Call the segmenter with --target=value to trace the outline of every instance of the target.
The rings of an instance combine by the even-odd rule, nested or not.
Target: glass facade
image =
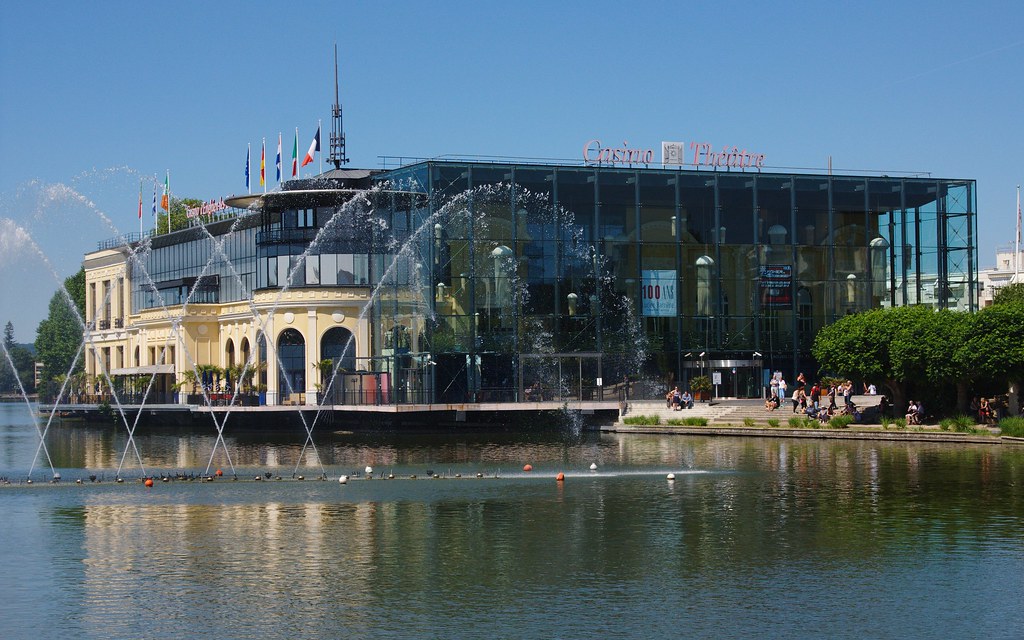
[[[700,373],[721,373],[721,395],[760,396],[769,371],[816,373],[810,350],[816,331],[843,315],[877,307],[916,304],[970,310],[976,306],[975,182],[971,180],[842,176],[431,161],[374,174],[363,190],[306,188],[269,194],[259,212],[231,228],[226,224],[155,240],[136,262],[153,280],[131,277],[133,311],[186,302],[223,303],[244,300],[255,291],[288,288],[355,288],[370,295],[368,353],[344,354],[353,368],[384,373],[393,398],[414,397],[431,402],[514,401],[568,397],[614,399],[613,387],[628,376],[636,393],[653,395]]]

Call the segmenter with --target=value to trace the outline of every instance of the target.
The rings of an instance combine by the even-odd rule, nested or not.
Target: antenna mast
[[[332,131],[330,137],[330,156],[329,161],[334,164],[336,169],[340,169],[342,164],[347,164],[349,161],[346,156],[345,145],[345,136],[343,131],[342,112],[339,99],[338,78],[338,61],[337,46],[335,43],[335,102],[332,109]]]

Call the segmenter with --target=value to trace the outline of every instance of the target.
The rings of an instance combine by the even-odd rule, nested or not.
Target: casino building
[[[969,179],[770,172],[763,167],[763,156],[737,149],[663,144],[662,163],[653,163],[653,150],[606,149],[591,140],[577,162],[430,159],[378,170],[335,168],[313,178],[285,182],[276,192],[227,199],[227,208],[174,233],[108,241],[86,256],[88,373],[98,379],[105,372],[136,390],[153,378],[153,389],[188,403],[188,371],[200,371],[199,383],[251,391],[252,402],[271,404],[417,404],[616,399],[622,394],[657,396],[670,384],[686,385],[697,374],[715,378],[720,396],[759,397],[771,371],[817,373],[810,349],[817,330],[841,316],[872,308],[920,304],[967,310],[977,308],[976,184]]]

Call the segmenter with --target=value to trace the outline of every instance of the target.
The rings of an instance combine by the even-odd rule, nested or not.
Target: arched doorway
[[[225,368],[230,369],[234,367],[235,363],[234,343],[232,339],[228,338],[226,342],[225,349]]]
[[[299,402],[299,394],[305,393],[305,342],[301,333],[294,329],[285,329],[278,337],[277,344],[277,350],[280,367],[278,374],[279,378],[279,395],[288,401]]]

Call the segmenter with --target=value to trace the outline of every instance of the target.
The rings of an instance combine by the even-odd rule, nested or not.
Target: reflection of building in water
[[[547,391],[597,398],[599,386],[627,375],[686,381],[695,371],[721,372],[723,395],[760,396],[765,370],[816,371],[809,349],[818,329],[851,312],[923,303],[940,308],[973,309],[977,307],[976,202],[975,181],[905,177],[699,171],[668,168],[432,160],[386,170],[332,170],[314,179],[287,181],[278,192],[229,199],[235,207],[204,228],[195,227],[133,243],[107,242],[85,257],[90,376],[112,371],[125,385],[157,375],[157,391],[187,402],[193,363],[228,370],[197,382],[211,387],[240,384],[265,403],[400,403],[526,400],[525,390],[544,379],[530,368],[540,354],[587,354],[585,359],[558,360],[558,380],[547,380]],[[240,364],[257,363],[257,372],[240,380]],[[644,362],[635,363],[640,344],[647,344]],[[343,374],[330,384],[335,367]]]

